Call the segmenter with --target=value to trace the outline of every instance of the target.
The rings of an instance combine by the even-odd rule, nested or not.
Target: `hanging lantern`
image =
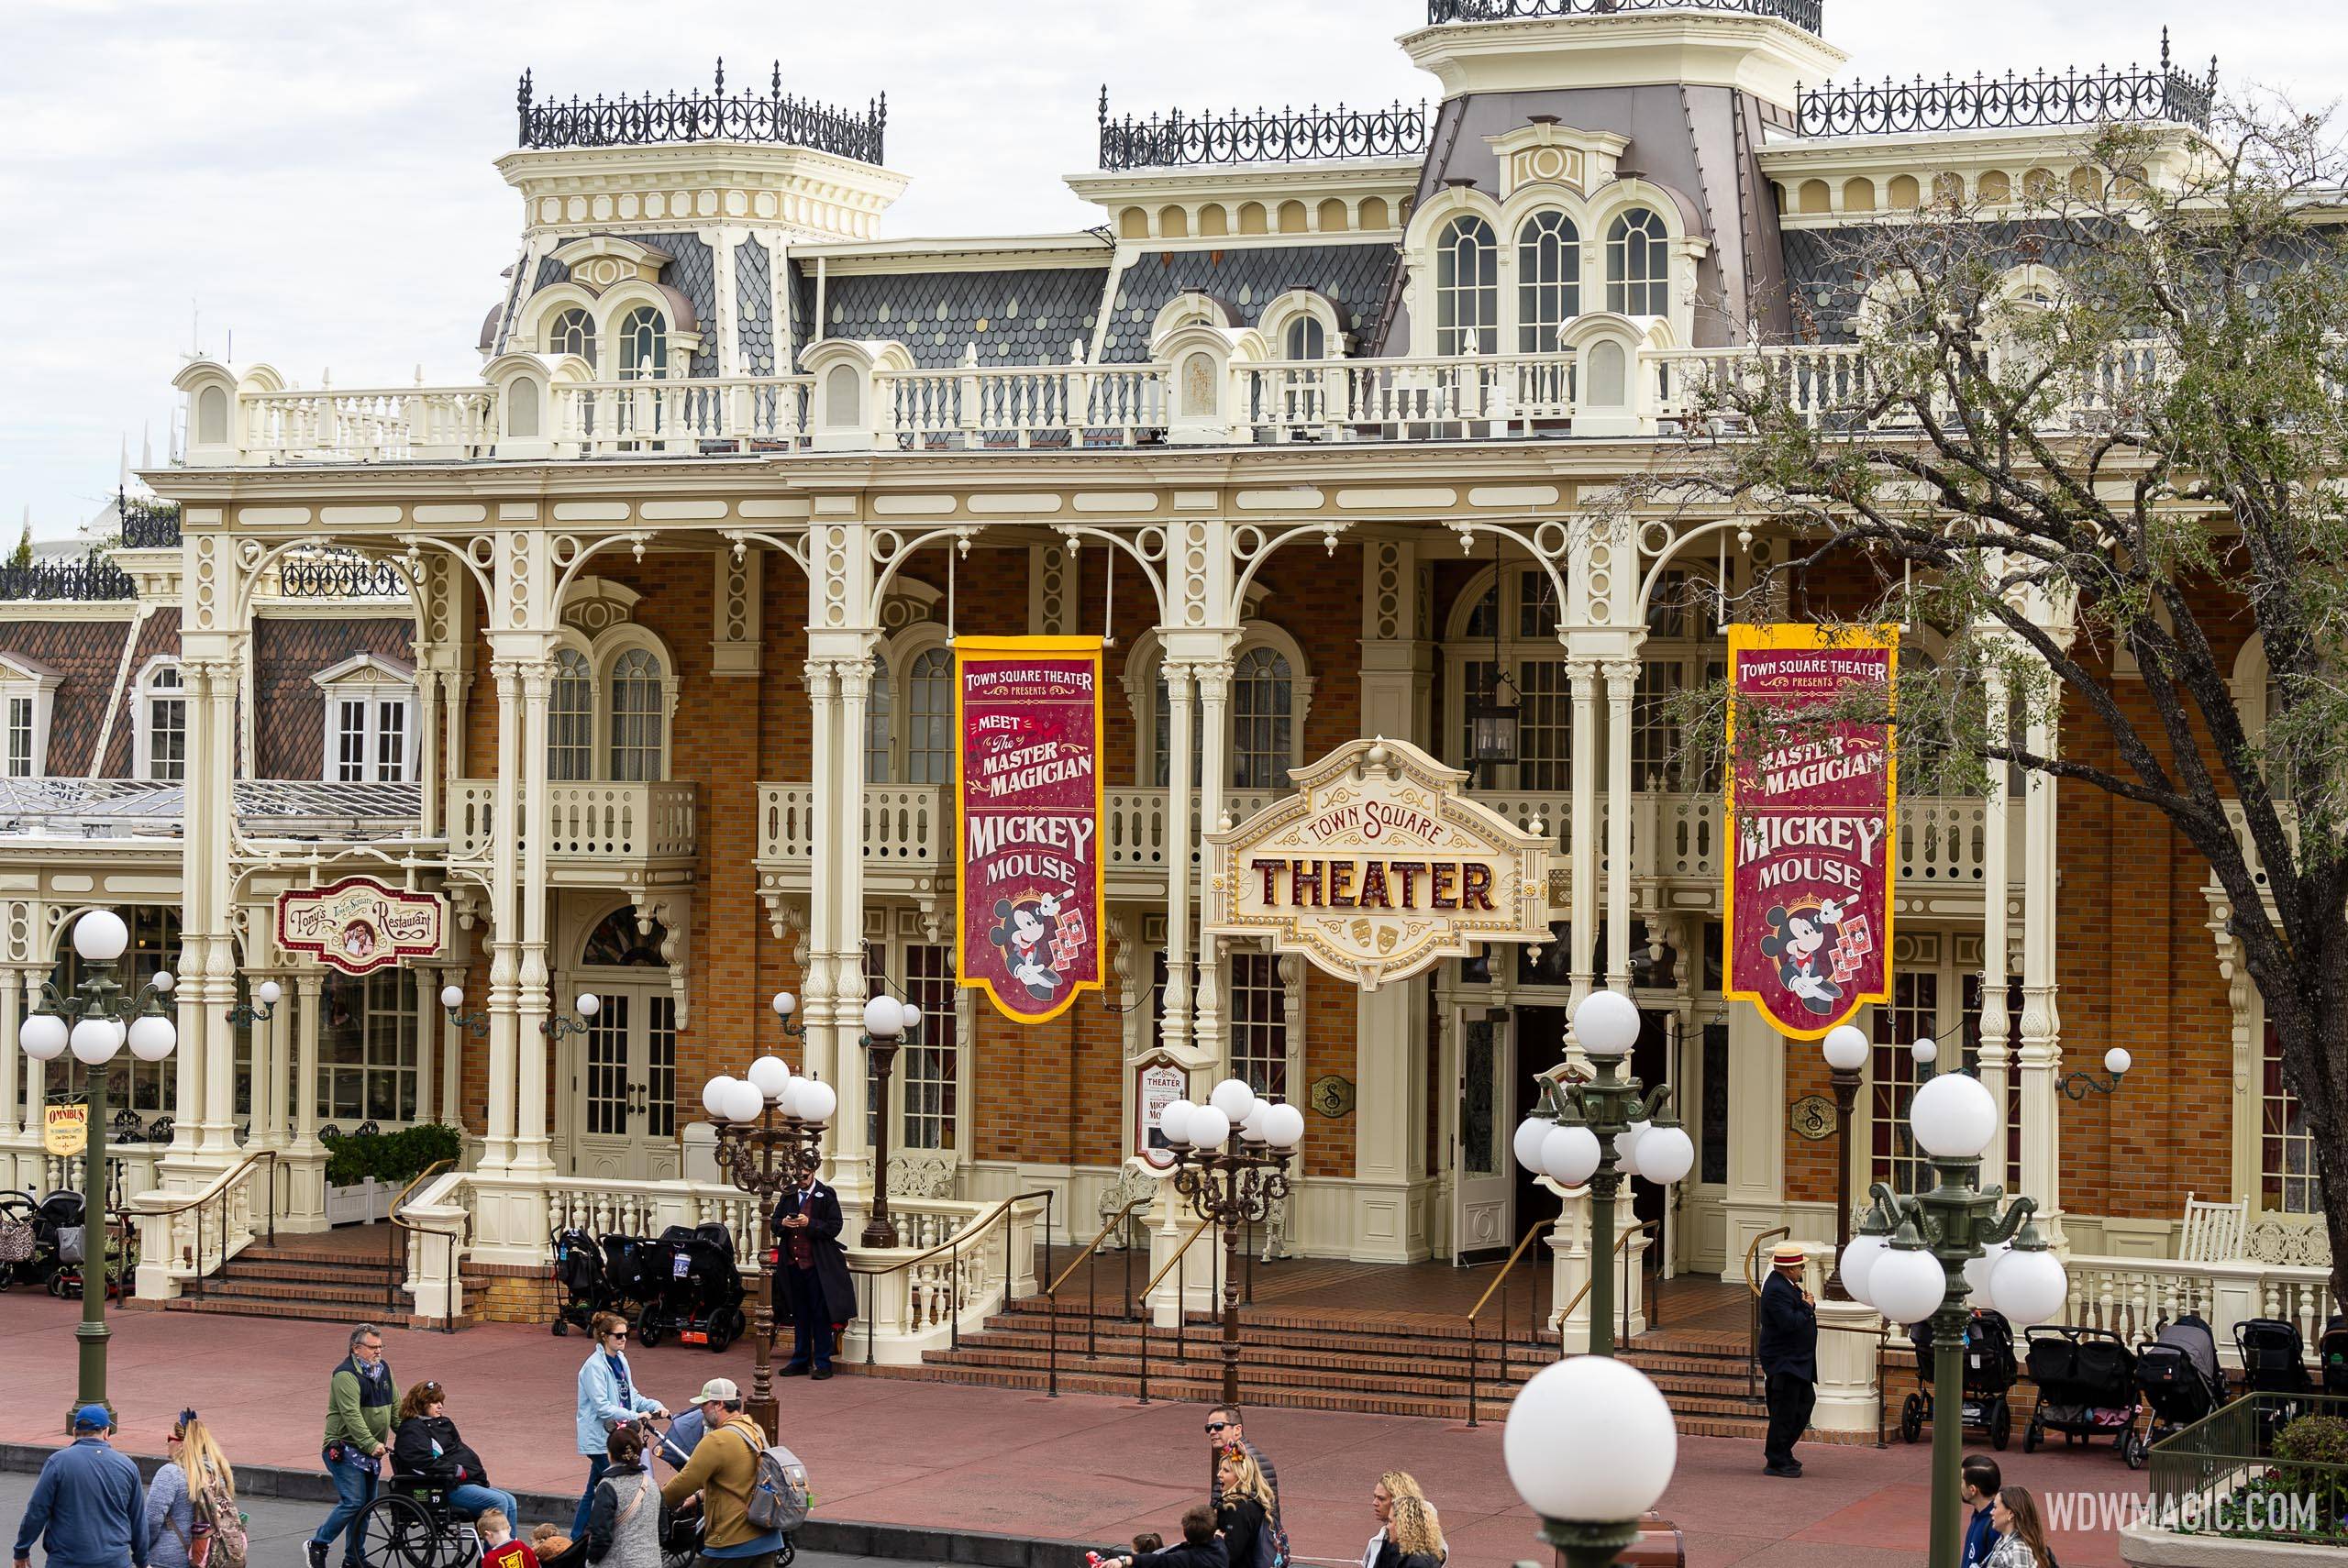
[[[1492,781],[1491,768],[1519,761],[1521,698],[1518,691],[1495,661],[1491,680],[1483,693],[1470,699],[1468,705],[1470,760],[1481,769],[1488,787]]]

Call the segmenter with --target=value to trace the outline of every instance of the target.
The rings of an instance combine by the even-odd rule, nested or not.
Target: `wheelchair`
[[[465,1568],[480,1561],[482,1544],[471,1517],[457,1512],[448,1500],[448,1487],[417,1478],[390,1474],[359,1519],[360,1559],[370,1568]]]

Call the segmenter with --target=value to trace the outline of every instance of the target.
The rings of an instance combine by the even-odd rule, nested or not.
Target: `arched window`
[[[593,676],[588,658],[576,649],[565,647],[557,649],[548,704],[548,760],[549,779],[558,782],[581,781],[593,778]]]
[[[1491,355],[1498,352],[1497,244],[1491,228],[1481,217],[1465,214],[1452,221],[1442,233],[1436,253],[1436,353],[1449,357],[1468,351]]]
[[[664,774],[663,712],[665,701],[663,670],[659,658],[648,649],[635,647],[625,650],[613,666],[610,680],[610,776],[615,782],[659,780]]]
[[[1610,227],[1608,241],[1608,309],[1629,315],[1660,315],[1667,314],[1670,262],[1667,234],[1661,215],[1652,210],[1637,209],[1618,216]]]
[[[875,652],[866,709],[867,782],[879,783],[891,781],[891,735],[894,705],[889,668],[884,657]]]
[[[625,317],[619,329],[619,376],[621,380],[657,379],[666,374],[668,348],[665,319],[658,309],[648,305],[636,307]]]
[[[1326,330],[1319,319],[1309,315],[1301,315],[1290,321],[1284,334],[1285,357],[1290,361],[1310,361],[1324,359],[1326,353]]]
[[[1580,251],[1578,232],[1570,219],[1562,212],[1548,211],[1533,214],[1519,229],[1517,244],[1519,353],[1552,353],[1556,351],[1559,328],[1580,313]]]
[[[181,672],[176,663],[161,662],[150,668],[140,694],[138,714],[140,721],[137,759],[138,776],[156,782],[181,782],[186,778],[186,701]]]
[[[1242,655],[1235,666],[1230,696],[1232,732],[1230,754],[1232,787],[1249,790],[1279,790],[1287,787],[1289,770],[1293,765],[1292,730],[1293,673],[1288,659],[1274,648],[1258,646]]]
[[[592,368],[596,362],[596,332],[593,318],[589,311],[581,306],[563,310],[554,320],[548,332],[548,353],[560,355],[575,355],[586,360]]]
[[[1562,792],[1571,787],[1572,695],[1567,666],[1556,635],[1560,612],[1555,587],[1545,570],[1510,565],[1453,626],[1451,711],[1458,714],[1456,758],[1471,760],[1475,755],[1469,701],[1493,690],[1497,642],[1498,668],[1518,695],[1518,761],[1513,765],[1489,766],[1480,771],[1477,788]]]
[[[952,742],[953,694],[952,657],[945,647],[931,647],[915,656],[907,669],[906,782],[914,784],[938,784],[951,781],[953,762]]]

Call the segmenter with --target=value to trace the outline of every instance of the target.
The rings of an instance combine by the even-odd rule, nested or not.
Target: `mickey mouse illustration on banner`
[[[995,926],[989,931],[989,940],[1001,951],[1007,972],[1038,1001],[1051,1001],[1064,984],[1064,972],[1075,966],[1085,939],[1084,923],[1080,911],[1064,905],[1060,894],[1031,892],[997,900],[994,908]]]
[[[1815,1015],[1831,1017],[1838,1009],[1846,983],[1873,944],[1864,918],[1849,922],[1849,911],[1833,897],[1808,896],[1769,908],[1766,919],[1770,931],[1759,943],[1762,954],[1777,962],[1780,984]]]

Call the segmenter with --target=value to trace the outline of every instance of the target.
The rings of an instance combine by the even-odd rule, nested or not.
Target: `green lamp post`
[[[44,981],[41,1003],[20,1027],[19,1045],[29,1058],[47,1063],[69,1050],[85,1068],[86,1126],[83,1224],[83,1313],[76,1330],[80,1386],[75,1404],[112,1407],[107,1396],[106,1253],[106,1135],[108,1124],[107,1077],[110,1065],[126,1044],[138,1060],[153,1063],[168,1058],[176,1046],[176,1027],[162,1005],[175,983],[170,972],[159,971],[135,997],[127,996],[116,977],[116,966],[129,944],[129,930],[121,916],[102,908],[81,914],[71,936],[83,973],[75,995],[67,997]]]

